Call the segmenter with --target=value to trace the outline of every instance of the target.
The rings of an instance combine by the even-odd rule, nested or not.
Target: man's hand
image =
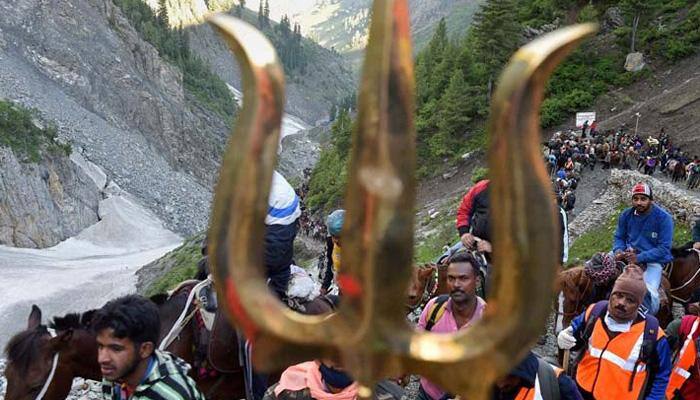
[[[568,350],[576,346],[576,339],[573,335],[573,329],[571,326],[566,329],[561,331],[557,337],[557,341],[558,347],[564,350]]]
[[[693,245],[693,249],[700,250],[700,242],[695,242]]]
[[[615,261],[625,261],[626,257],[626,253],[622,251],[618,250],[619,251],[616,251],[614,255]]]
[[[470,233],[465,233],[460,238],[462,243],[466,248],[471,249],[473,248],[475,241],[475,237]]]
[[[637,255],[635,252],[631,251],[626,253],[625,254],[625,260],[626,260],[628,265],[631,264],[637,264]]]
[[[485,240],[479,240],[477,243],[477,249],[479,252],[486,253],[491,253],[492,251],[492,246],[490,242]]]

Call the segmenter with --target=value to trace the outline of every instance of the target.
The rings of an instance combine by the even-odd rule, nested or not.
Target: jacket
[[[128,400],[206,400],[204,396],[197,388],[192,378],[186,375],[191,366],[182,360],[166,352],[155,350],[153,355],[154,361],[150,371],[141,384],[138,385]],[[120,385],[103,379],[102,386],[103,398],[114,400],[127,400],[121,398],[121,390]]]
[[[294,190],[284,177],[276,171],[273,171],[272,183],[268,200],[268,211],[265,220],[265,225],[289,225],[298,219],[301,214],[300,201]]]
[[[649,211],[644,215],[636,215],[634,208],[629,208],[622,212],[618,220],[617,229],[615,233],[613,251],[624,251],[629,247],[633,248],[637,254],[638,263],[666,263],[674,260],[671,253],[674,225],[672,217],[667,211],[655,204],[652,204]]]
[[[456,226],[460,236],[469,232],[471,227],[474,235],[480,238],[490,241],[489,204],[488,194],[489,180],[482,180],[475,184],[466,194],[463,198],[458,209],[457,215]]]
[[[700,318],[696,316],[687,315],[682,318],[679,324],[669,324],[669,330],[673,330],[673,327],[678,328],[676,332],[669,332],[669,336],[672,335],[676,337],[674,348],[677,352],[670,378],[669,384],[667,390],[667,398],[687,400],[700,398],[700,361],[697,356],[698,347],[698,343],[700,335]]]
[[[644,400],[664,400],[671,370],[671,351],[663,331],[659,329],[654,353],[651,359],[652,365],[646,365],[642,362],[637,363],[641,345],[645,321],[639,317],[628,332],[620,333],[610,340],[603,317],[597,321],[588,343],[584,343],[582,339],[587,317],[593,308],[592,304],[587,310],[572,321],[573,334],[578,340],[577,347],[584,347],[585,354],[578,365],[575,379],[582,392],[591,393],[596,400],[636,400],[643,389],[647,394]],[[644,382],[652,366],[654,371],[653,376],[648,376],[652,380],[645,385]],[[633,382],[633,391],[628,391],[630,382]]]

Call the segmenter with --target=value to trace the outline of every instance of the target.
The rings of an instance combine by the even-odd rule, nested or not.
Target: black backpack
[[[473,210],[471,214],[470,221],[471,233],[476,236],[487,241],[491,241],[491,238],[489,194],[490,188],[488,187],[474,197]]]

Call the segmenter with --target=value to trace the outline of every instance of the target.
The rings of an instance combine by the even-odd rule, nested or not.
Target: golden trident
[[[484,318],[469,330],[453,334],[418,333],[405,322],[404,298],[411,274],[416,179],[415,174],[414,87],[407,0],[375,0],[359,101],[358,122],[354,137],[345,207],[347,212],[343,233],[343,271],[337,276],[344,296],[337,313],[329,316],[305,316],[289,310],[267,290],[263,270],[263,230],[271,179],[276,160],[284,98],[284,74],[273,48],[257,29],[230,16],[214,15],[208,21],[220,31],[242,67],[245,101],[222,164],[209,233],[213,271],[219,295],[230,318],[254,344],[254,363],[259,370],[269,370],[317,358],[338,358],[361,385],[360,396],[367,397],[377,380],[406,373],[420,374],[453,393],[472,399],[486,399],[494,380],[503,375],[529,350],[539,335],[549,313],[558,258],[554,204],[540,150],[539,111],[545,83],[555,66],[584,38],[597,29],[591,24],[560,29],[523,47],[510,59],[493,97],[489,124],[491,191],[495,257],[493,289]]]

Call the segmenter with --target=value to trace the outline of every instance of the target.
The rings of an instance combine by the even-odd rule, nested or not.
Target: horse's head
[[[72,327],[64,327],[54,322],[55,336],[50,333],[46,326],[41,324],[41,310],[34,305],[28,319],[27,329],[13,336],[6,347],[7,364],[4,372],[7,380],[5,400],[33,400],[43,391],[45,400],[65,399],[71,388],[73,377],[78,376],[99,380],[99,366],[97,366],[97,352],[94,337],[90,340],[90,333],[85,330],[78,331]],[[85,358],[94,352],[91,360]]]
[[[421,305],[424,300],[426,293],[430,296],[431,286],[436,285],[434,281],[434,277],[437,267],[435,264],[426,264],[419,266],[415,266],[413,269],[410,283],[407,292],[407,305],[411,310]]]
[[[562,328],[566,328],[570,324],[574,317],[583,312],[586,305],[586,297],[592,288],[590,280],[584,272],[583,267],[573,267],[562,271],[558,276],[557,284],[560,291],[560,295],[558,307],[558,313],[561,317],[561,321]]]

